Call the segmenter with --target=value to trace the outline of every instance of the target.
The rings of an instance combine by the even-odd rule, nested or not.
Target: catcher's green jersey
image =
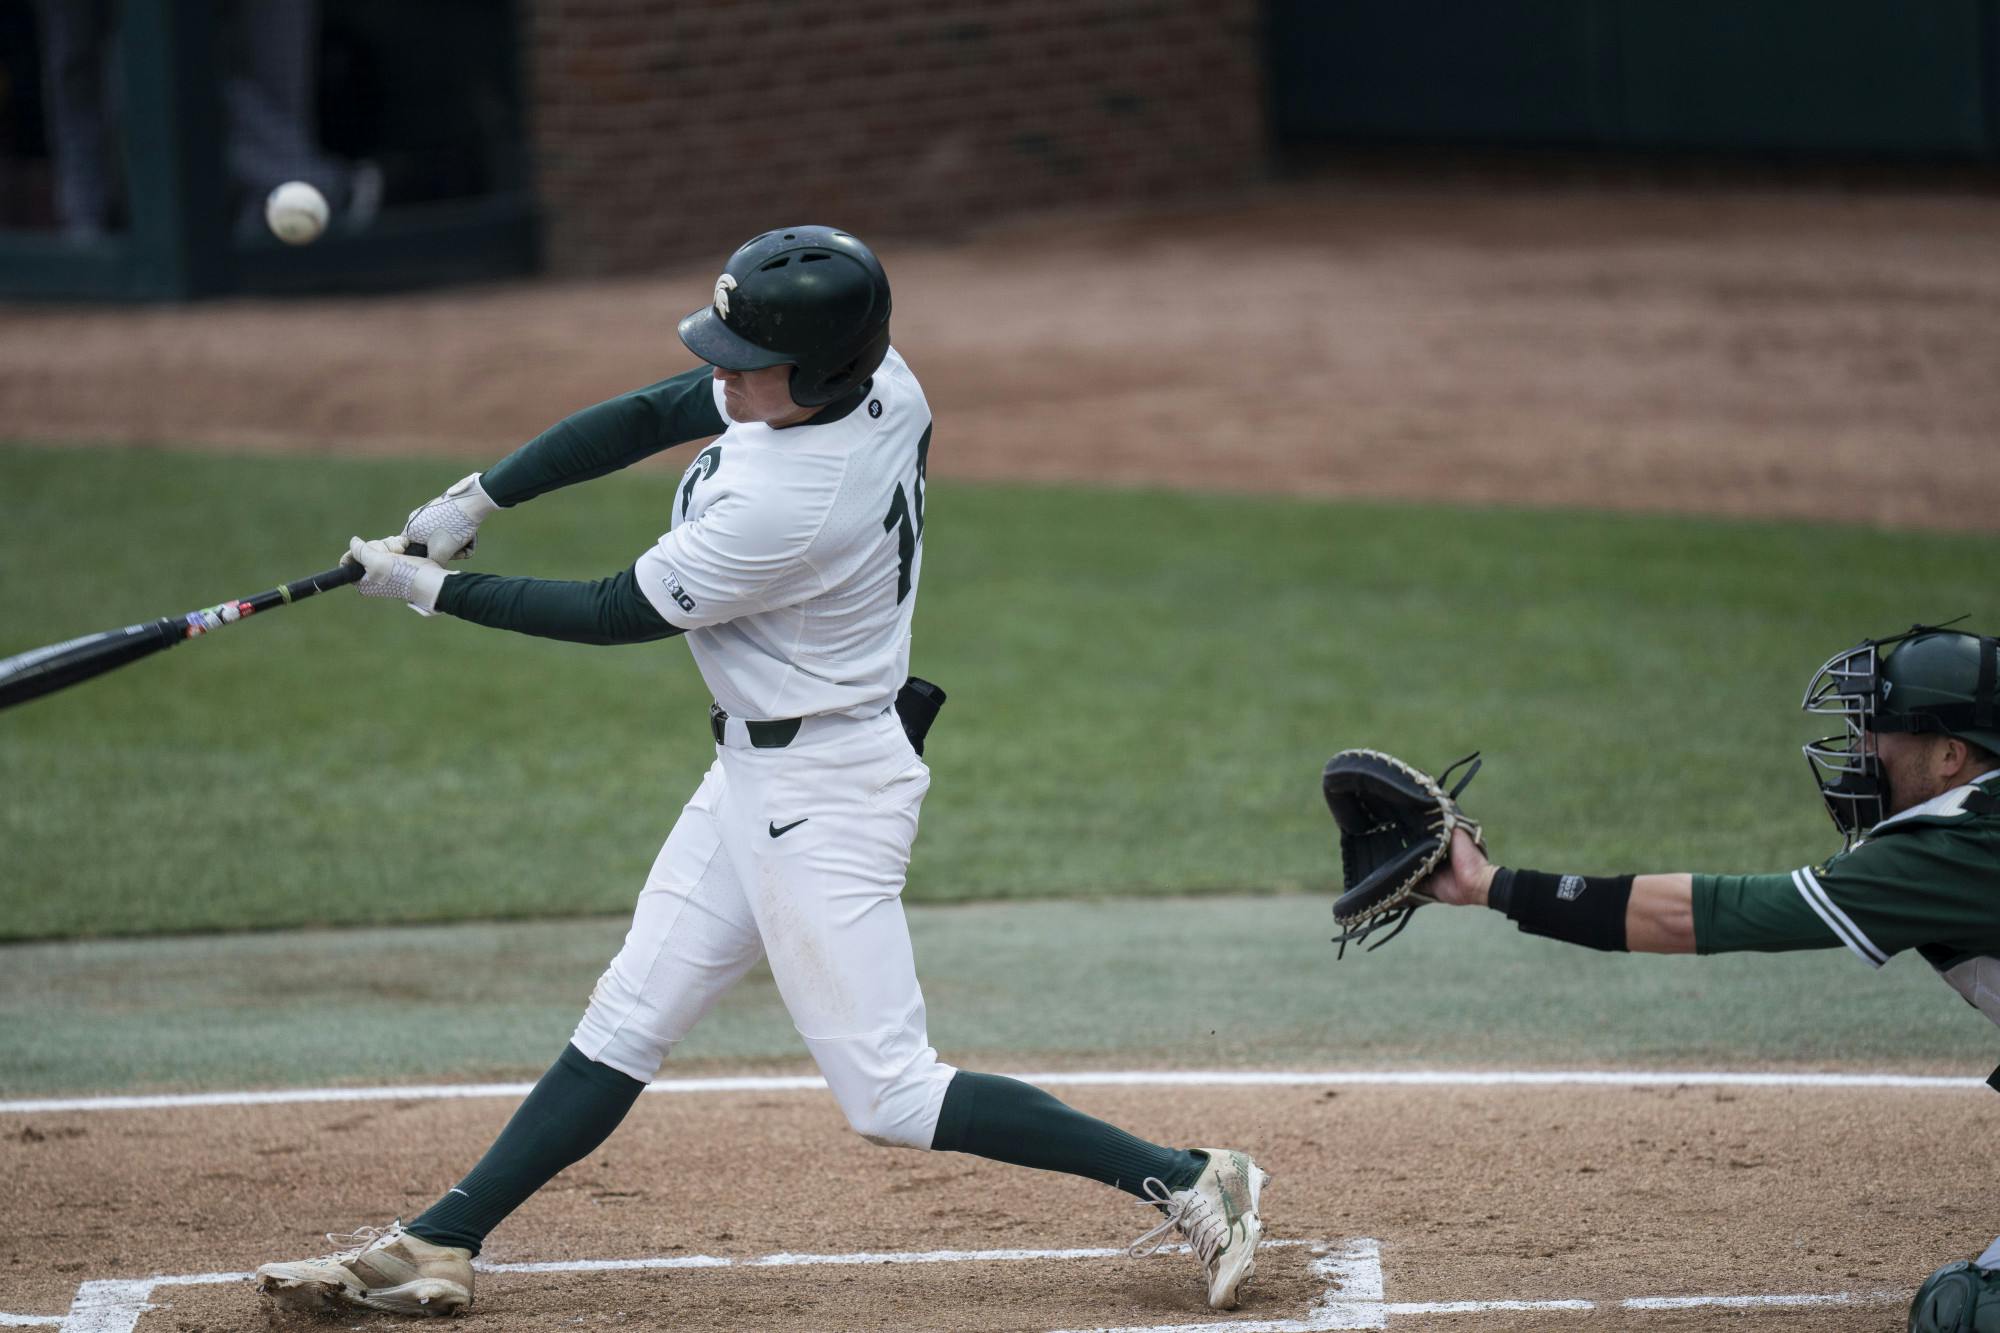
[[[1875,968],[1902,950],[1914,948],[1968,1001],[2000,1025],[2000,770],[1881,822],[1851,848],[1818,865],[1782,874],[1740,876],[1694,875],[1693,912],[1697,952],[1773,951],[1844,946]]]

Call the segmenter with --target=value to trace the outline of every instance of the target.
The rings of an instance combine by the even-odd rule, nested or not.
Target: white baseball
[[[270,230],[284,243],[304,246],[319,237],[326,227],[329,217],[329,206],[321,192],[311,184],[301,181],[289,181],[278,186],[266,197],[265,216]]]

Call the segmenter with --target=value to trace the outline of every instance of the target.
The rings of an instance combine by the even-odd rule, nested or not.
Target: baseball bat
[[[360,564],[347,563],[249,597],[38,648],[0,660],[0,709],[4,709],[100,675],[261,612],[284,606],[326,591],[356,583],[366,575]],[[425,549],[414,544],[408,553],[421,556]]]

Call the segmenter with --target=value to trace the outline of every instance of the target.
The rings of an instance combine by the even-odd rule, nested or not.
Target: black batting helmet
[[[889,345],[890,290],[884,269],[869,248],[850,234],[825,226],[798,226],[769,231],[745,243],[732,254],[716,283],[713,304],[682,318],[677,330],[686,347],[710,364],[730,370],[751,370],[791,364],[790,396],[800,407],[829,404],[865,380],[880,366]]]

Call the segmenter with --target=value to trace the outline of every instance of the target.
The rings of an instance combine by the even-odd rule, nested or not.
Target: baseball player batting
[[[1881,968],[1893,954],[1914,949],[1966,1001],[2000,1024],[2000,642],[1994,637],[1923,625],[1837,653],[1813,674],[1802,705],[1808,712],[1839,719],[1840,732],[1804,747],[1824,802],[1847,845],[1819,864],[1772,874],[1577,875],[1498,867],[1487,859],[1477,826],[1459,816],[1451,800],[1414,784],[1412,800],[1442,807],[1426,826],[1446,831],[1448,850],[1419,837],[1408,852],[1448,856],[1402,901],[1358,924],[1345,939],[1398,928],[1421,904],[1482,905],[1505,914],[1524,932],[1605,951],[1703,954],[1845,948],[1869,968]],[[2000,1327],[2000,1239],[1978,1256],[1952,1262],[1931,1275],[1917,1294],[1909,1319],[1913,1333],[1955,1333]],[[1327,787],[1346,853],[1391,824],[1405,797],[1397,775],[1369,776],[1384,755],[1354,750],[1328,764]],[[2000,1068],[1988,1080],[2000,1091]]]
[[[803,225],[758,235],[731,255],[708,304],[679,323],[680,339],[707,365],[581,411],[412,512],[399,537],[350,545],[363,593],[496,628],[596,645],[684,637],[714,701],[706,720],[717,756],[658,852],[622,948],[603,973],[570,1042],[474,1169],[414,1221],[358,1231],[341,1254],[259,1268],[259,1287],[281,1303],[310,1308],[349,1305],[408,1314],[454,1313],[473,1301],[473,1260],[489,1232],[557,1172],[589,1155],[614,1130],[675,1045],[759,958],[766,958],[791,1018],[853,1129],[879,1145],[951,1151],[1094,1178],[1157,1206],[1163,1218],[1131,1248],[1140,1254],[1178,1233],[1203,1267],[1209,1305],[1232,1309],[1253,1270],[1265,1173],[1241,1151],[1161,1147],[1082,1114],[1026,1083],[945,1065],[927,1040],[926,1013],[900,897],[930,773],[894,705],[905,685],[922,564],[931,413],[915,375],[889,342],[890,288],[878,259],[854,236]],[[708,437],[673,493],[669,531],[624,571],[589,584],[449,571],[443,563],[469,552],[484,518],[560,487],[602,476],[677,444]]]

